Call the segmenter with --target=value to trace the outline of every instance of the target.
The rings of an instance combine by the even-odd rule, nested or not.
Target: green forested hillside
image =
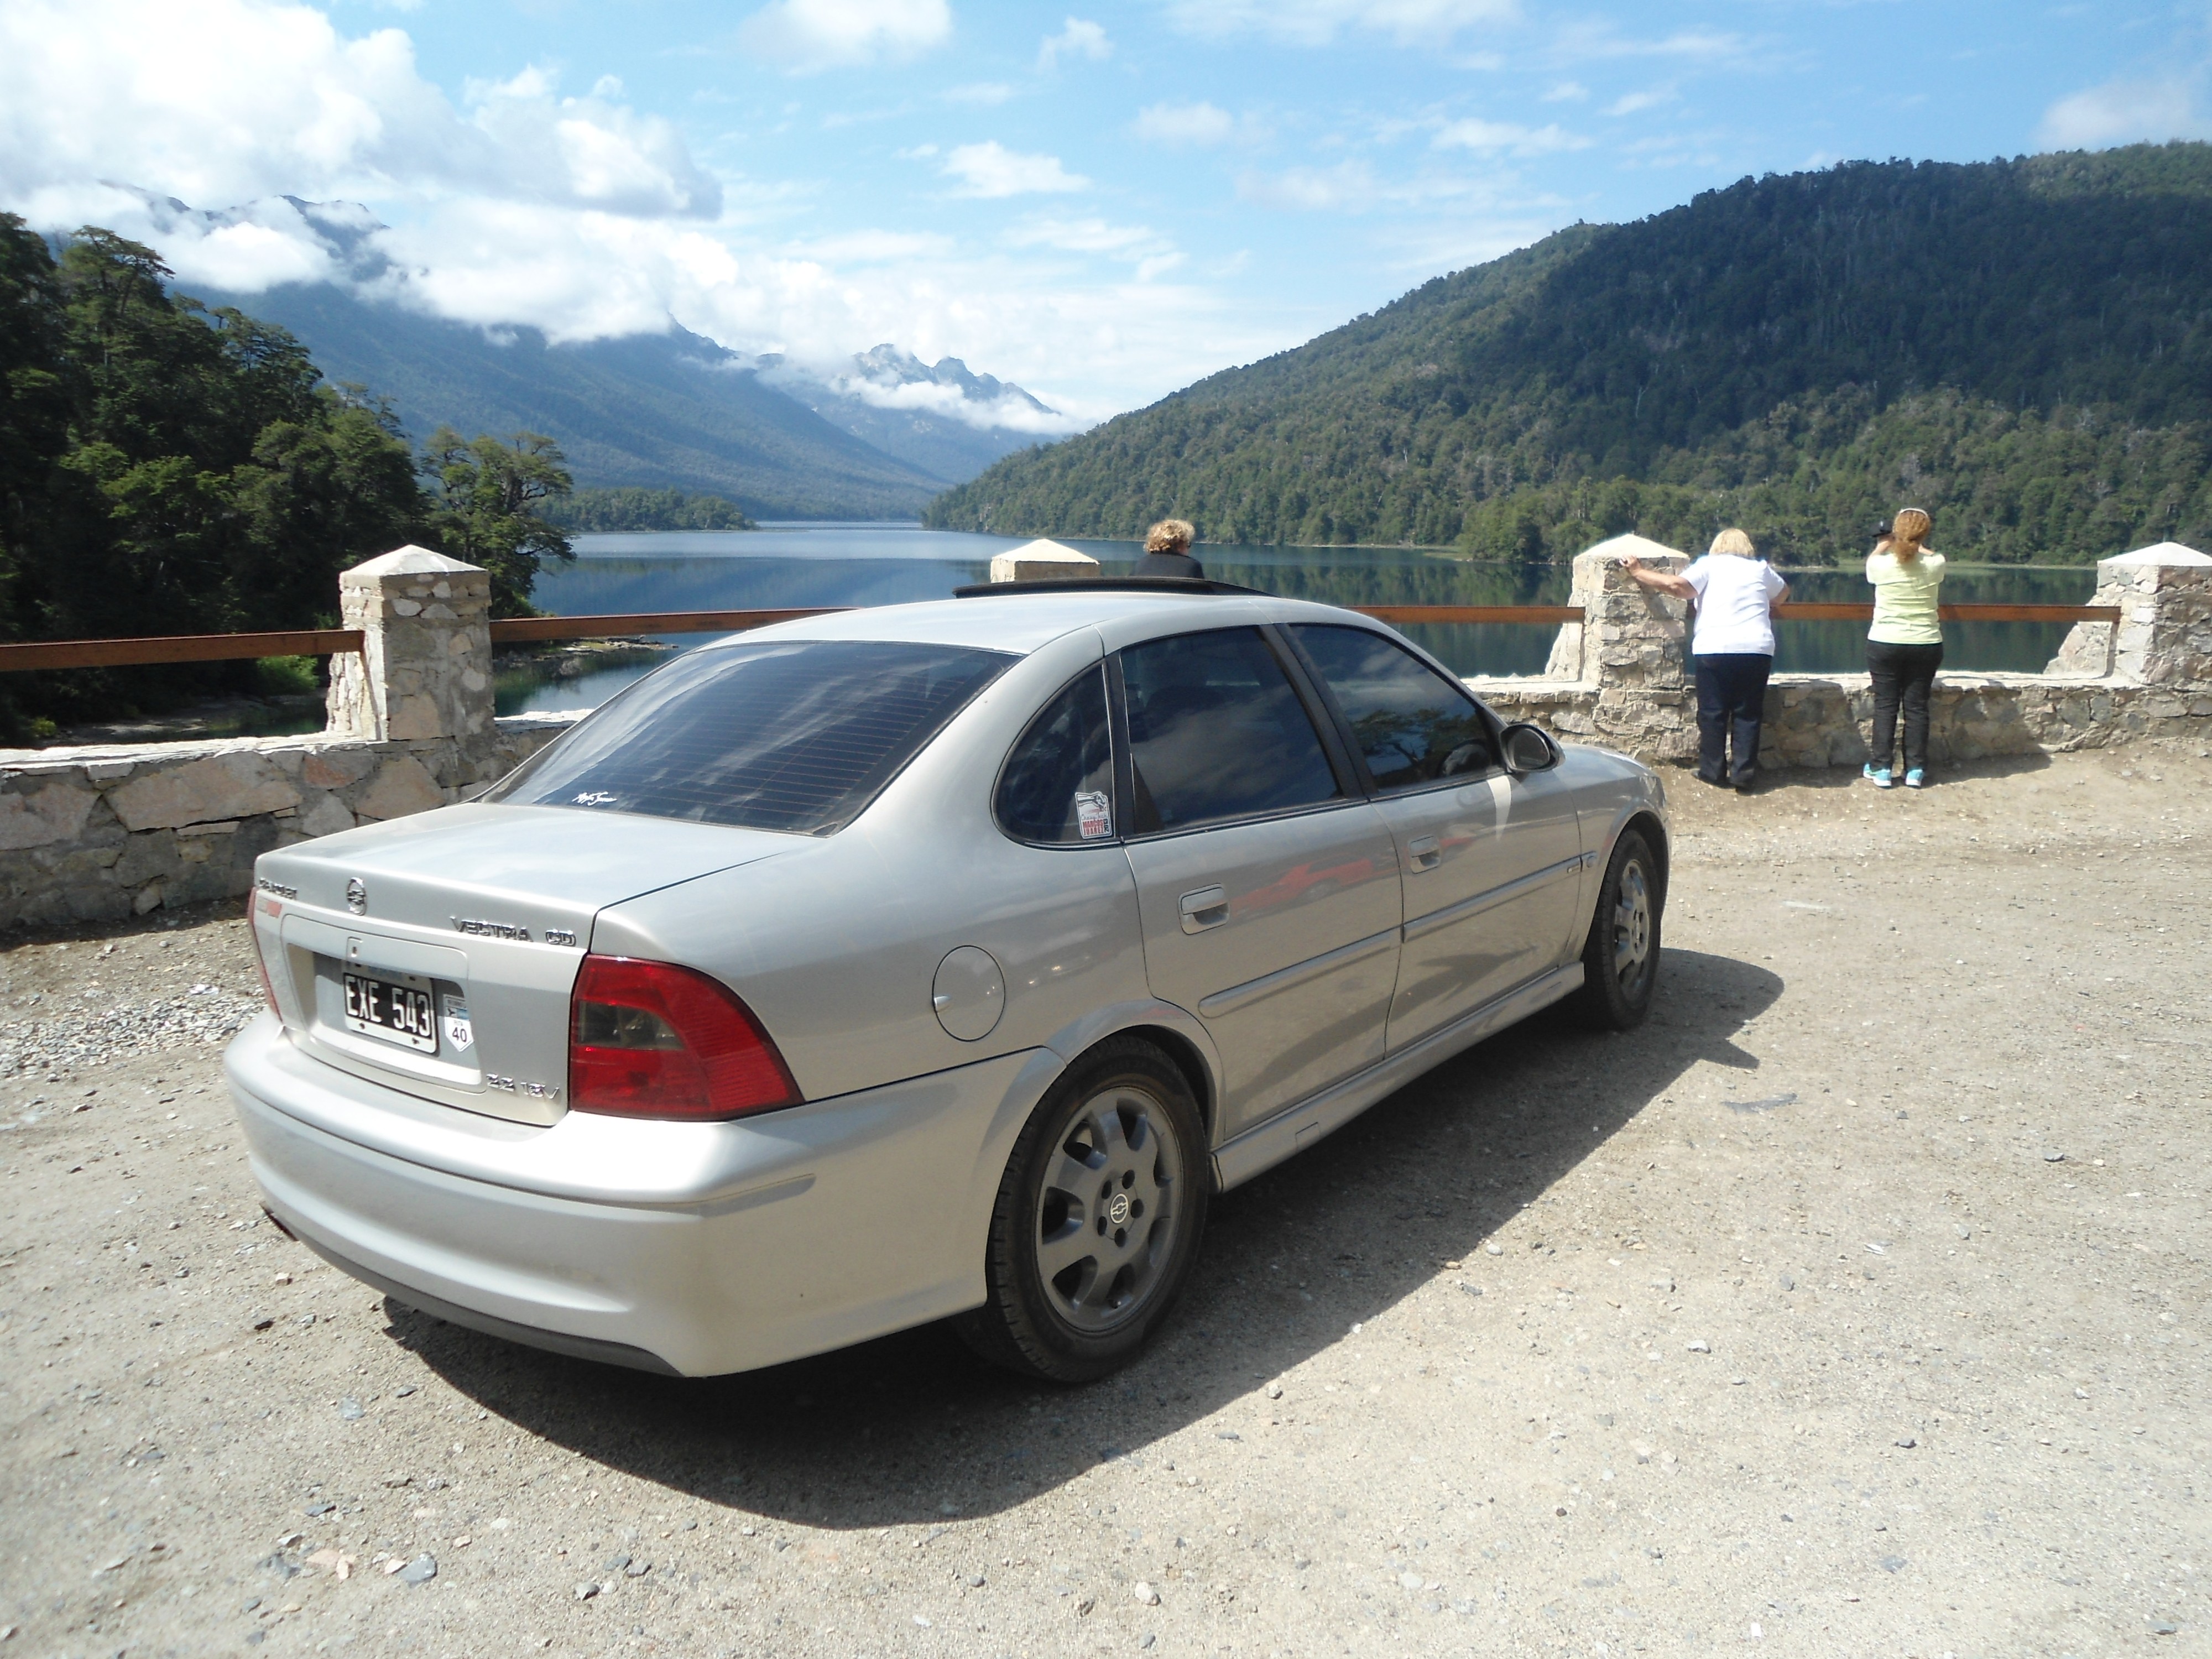
[[[1741,183],[1634,225],[1572,228],[1508,258],[1437,280],[1301,348],[1209,379],[1079,438],[1011,458],[932,503],[929,524],[1012,534],[1128,535],[1169,512],[1194,520],[1207,541],[1455,544],[1482,555],[1557,559],[1629,528],[1682,545],[1740,522],[1785,562],[1828,562],[1863,550],[1878,521],[1908,502],[1936,514],[1938,544],[1959,557],[2085,562],[2148,541],[2212,538],[2212,147],[2178,143],[1980,164],[1865,163]]]
[[[565,500],[549,507],[545,517],[565,529],[586,532],[731,532],[757,528],[754,521],[729,500],[717,495],[693,494],[673,489],[654,489],[635,487],[574,489]]]
[[[0,641],[303,628],[336,622],[338,573],[362,559],[416,539],[489,568],[501,613],[522,610],[543,562],[573,557],[567,538],[538,512],[571,489],[559,447],[532,432],[471,439],[441,429],[418,459],[384,404],[357,388],[331,389],[300,343],[283,328],[172,292],[153,251],[95,227],[78,230],[57,253],[15,215],[0,213]],[[0,677],[0,742],[51,732],[55,721],[157,709],[208,692],[268,690],[268,676],[251,662],[9,673]],[[276,677],[290,690],[301,678],[297,664]]]

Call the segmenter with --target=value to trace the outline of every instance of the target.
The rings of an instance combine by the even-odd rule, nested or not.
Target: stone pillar
[[[2054,676],[2112,678],[2138,684],[2212,684],[2212,556],[2170,541],[2100,562],[2094,605],[2118,605],[2122,614],[2118,623],[2076,623],[2045,672]]]
[[[1100,563],[1089,555],[1047,538],[1040,538],[994,556],[990,563],[990,581],[998,582],[1063,580],[1094,576],[1100,573]]]
[[[364,631],[364,651],[335,656],[326,703],[329,734],[375,740],[473,737],[491,732],[494,713],[489,623],[489,579],[487,571],[410,544],[344,571],[340,577],[342,626]]]
[[[1571,604],[1583,607],[1584,622],[1561,626],[1545,671],[1545,678],[1596,684],[1607,691],[1632,687],[1679,689],[1687,683],[1685,653],[1686,604],[1639,587],[1620,562],[1629,554],[1656,568],[1677,573],[1690,562],[1686,555],[1632,533],[1602,542],[1574,558]]]

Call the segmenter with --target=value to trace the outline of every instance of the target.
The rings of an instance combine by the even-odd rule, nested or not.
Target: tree
[[[1011,457],[931,502],[925,524],[1008,534],[1129,536],[1170,500],[1215,540],[1454,544],[1509,560],[1564,557],[1625,528],[1687,545],[1734,522],[1794,562],[1826,562],[1863,555],[1877,521],[1907,501],[1933,511],[1942,550],[1972,560],[2087,562],[2149,541],[2212,536],[2212,145],[2186,143],[1978,164],[1850,162],[1816,173],[1745,180],[1632,225],[1574,227],[1503,258],[1427,283],[1382,309],[1265,361],[1220,373],[1076,438]]]
[[[427,503],[407,446],[386,410],[328,386],[294,336],[229,308],[212,311],[167,288],[168,270],[151,250],[97,227],[82,228],[55,254],[16,216],[0,215],[0,638],[106,636],[308,627],[335,621],[337,572],[422,533]],[[9,677],[0,686],[0,725],[17,731],[44,718],[101,715],[257,684],[252,664],[184,665]]]
[[[570,562],[576,556],[567,534],[541,514],[540,504],[569,496],[574,488],[560,448],[548,436],[527,432],[516,434],[511,445],[487,434],[467,441],[448,426],[434,431],[422,465],[440,492],[433,532],[445,552],[490,572],[494,616],[531,615],[529,595],[546,561]]]

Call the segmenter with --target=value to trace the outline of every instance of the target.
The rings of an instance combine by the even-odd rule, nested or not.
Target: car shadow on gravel
[[[1729,957],[1668,949],[1652,1019],[1632,1034],[1592,1034],[1556,1009],[1494,1037],[1401,1090],[1316,1148],[1216,1200],[1202,1255],[1182,1304],[1144,1355],[1125,1372],[1085,1389],[1044,1388],[983,1367],[941,1323],[765,1371],[699,1381],[664,1378],[544,1354],[441,1322],[387,1300],[393,1335],[461,1392],[530,1434],[669,1488],[760,1518],[848,1528],[939,1522],[1012,1508],[1108,1459],[1165,1460],[1156,1443],[1229,1407],[1433,1281],[1479,1288],[1486,1241],[1702,1060],[1750,1072],[1759,1065],[1732,1038],[1778,999],[1784,981],[1769,969]],[[1510,1315],[1471,1291],[1449,1302],[1442,1330],[1463,1346]],[[1251,1437],[1267,1420],[1261,1410],[1218,1424],[1222,1437]],[[896,1249],[895,1217],[854,1219],[884,1227],[883,1249]],[[1565,1236],[1535,1249],[1589,1244]]]

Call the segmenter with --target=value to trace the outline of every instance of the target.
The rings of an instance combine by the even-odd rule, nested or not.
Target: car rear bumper
[[[990,1206],[1016,1134],[1062,1062],[1039,1050],[728,1124],[660,1124],[574,1114],[544,1129],[477,1118],[337,1071],[297,1051],[274,1016],[263,1016],[233,1041],[225,1067],[267,1206],[301,1241],[350,1274],[434,1316],[556,1351],[687,1376],[754,1369],[856,1342],[978,1304]]]

